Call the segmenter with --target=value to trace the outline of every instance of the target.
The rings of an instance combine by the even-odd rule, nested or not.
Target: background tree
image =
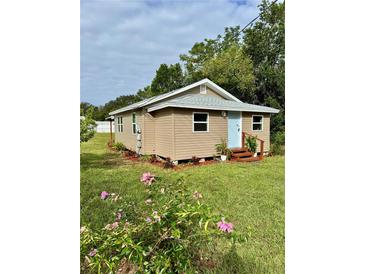
[[[223,36],[219,34],[216,39],[206,39],[202,42],[195,43],[192,48],[187,54],[181,54],[180,59],[184,64],[186,71],[186,79],[187,83],[192,83],[201,80],[204,76],[203,70],[205,63],[212,59],[218,54],[227,49],[233,45],[239,44],[242,34],[240,31],[240,26],[230,27],[225,28],[225,32]]]
[[[94,136],[95,132],[95,128],[96,124],[94,120],[92,118],[93,113],[93,109],[94,108],[90,107],[82,118],[80,118],[80,142],[86,142]]]
[[[96,107],[89,103],[85,102],[81,102],[80,105],[80,116],[85,116],[88,110],[88,109],[93,108],[94,111],[96,108]]]
[[[279,113],[273,116],[271,120],[271,128],[274,133],[284,130],[285,124],[285,2],[273,4],[265,0],[259,5],[260,13],[260,18],[251,28],[247,28],[244,32],[243,44],[245,51],[250,57],[253,63],[255,79],[256,95],[259,103],[280,109]]]
[[[151,92],[153,96],[165,93],[179,88],[184,86],[185,80],[183,72],[179,63],[177,63],[169,66],[165,64],[161,64],[159,68],[156,72],[156,74],[151,84]]]
[[[202,70],[204,76],[221,86],[235,96],[241,98],[242,100],[251,102],[254,101],[254,79],[252,62],[242,49],[238,44],[234,44],[204,63]]]

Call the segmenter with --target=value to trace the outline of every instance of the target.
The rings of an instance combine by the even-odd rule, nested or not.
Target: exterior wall
[[[266,152],[270,150],[270,114],[262,113],[254,113],[242,112],[242,130],[254,136],[256,136],[261,139],[264,140],[264,151]],[[263,130],[261,131],[253,131],[252,128],[252,115],[263,115]],[[259,153],[260,147],[260,143],[258,140],[257,145],[257,150]]]
[[[136,134],[133,134],[132,127],[132,115],[133,111],[129,111],[121,114],[115,115],[115,142],[121,142],[129,149],[135,151],[136,149]],[[136,119],[137,127],[141,128],[143,133],[143,121],[141,111],[135,111],[136,115]],[[117,123],[117,117],[119,117],[120,116],[124,117],[123,118],[123,132],[118,132]]]
[[[221,138],[227,139],[227,117],[222,117],[221,111],[215,111],[191,109],[185,109],[173,108],[174,126],[174,135],[175,151],[174,160],[190,159],[194,156],[199,157],[210,157],[217,153],[216,152],[215,145],[221,142]],[[193,132],[193,112],[208,112],[209,116],[208,120],[209,124],[209,132]]]
[[[142,129],[142,148],[141,153],[146,154],[156,154],[163,157],[169,157],[173,160],[191,159],[192,156],[203,157],[210,157],[216,154],[215,145],[221,142],[221,138],[228,139],[228,118],[221,115],[221,111],[213,111],[193,109],[167,108],[150,113],[146,113],[142,114],[142,111],[136,111],[137,126]],[[270,114],[254,113],[242,112],[242,130],[259,138],[264,140],[264,152],[270,151]],[[124,143],[128,149],[136,151],[136,135],[132,133],[132,112],[127,112],[122,114],[124,128],[123,132],[117,132],[117,124],[115,121],[115,141]],[[209,112],[209,132],[192,132],[192,112]],[[262,131],[252,131],[252,115],[263,115],[264,119]],[[258,152],[260,143],[258,141]]]
[[[209,96],[213,96],[217,97],[221,99],[226,99],[215,92],[208,87],[206,87],[206,93],[205,95]],[[199,86],[194,88],[193,88],[189,90],[182,94],[185,94],[183,95],[188,94],[200,94],[200,88]]]
[[[142,153],[145,154],[155,154],[156,152],[155,137],[155,122],[156,118],[152,115],[149,113],[144,113],[143,118],[142,142]]]
[[[160,110],[153,113],[155,126],[155,153],[160,156],[165,157],[169,157],[173,160],[175,160],[174,155],[174,117],[172,108],[166,108],[161,110]]]

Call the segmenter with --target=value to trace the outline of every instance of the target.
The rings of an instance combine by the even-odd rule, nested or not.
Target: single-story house
[[[207,78],[170,92],[146,99],[128,106],[118,109],[109,113],[115,117],[115,141],[124,143],[128,149],[136,151],[137,141],[137,130],[141,132],[140,150],[141,154],[153,154],[176,161],[190,159],[194,156],[201,158],[211,157],[217,154],[215,145],[221,142],[222,138],[226,140],[229,148],[242,148],[242,133],[256,136],[263,141],[263,148],[266,153],[270,148],[270,115],[280,111],[273,108],[245,103],[240,100]]]

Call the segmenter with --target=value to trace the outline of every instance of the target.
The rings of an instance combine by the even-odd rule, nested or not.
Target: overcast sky
[[[242,27],[257,15],[259,0],[236,1],[224,0],[166,1],[139,0],[135,1],[115,0],[81,0],[81,101],[101,105],[121,95],[133,94],[150,83],[154,76],[156,69],[163,63],[170,64],[179,62],[179,54],[187,53],[194,43],[202,41],[206,38],[214,38],[219,34],[223,33],[225,27],[238,25]]]

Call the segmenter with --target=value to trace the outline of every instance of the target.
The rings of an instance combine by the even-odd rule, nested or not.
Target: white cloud
[[[258,14],[258,1],[231,1],[225,0],[213,1],[124,1],[108,0],[110,1],[81,1],[81,100],[100,105],[120,95],[132,94],[150,83],[158,66],[162,63],[172,64],[179,61],[179,55],[187,52],[195,42],[201,41],[205,38],[213,38],[224,32],[224,27],[239,25],[243,26]]]

